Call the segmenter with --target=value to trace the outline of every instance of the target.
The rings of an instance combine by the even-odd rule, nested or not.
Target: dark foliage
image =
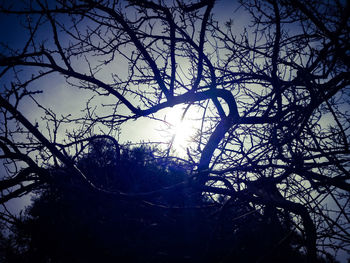
[[[25,219],[18,223],[14,231],[15,235],[2,244],[5,252],[2,258],[8,262],[305,262],[305,257],[297,249],[298,235],[290,229],[288,222],[281,222],[278,215],[279,211],[272,207],[264,209],[264,214],[258,207],[254,207],[247,201],[233,198],[226,200],[223,207],[206,198],[196,199],[190,194],[194,192],[186,182],[188,176],[186,166],[178,162],[158,159],[153,156],[154,152],[147,148],[124,148],[119,157],[107,142],[101,140],[92,144],[89,153],[78,162],[80,168],[95,185],[107,187],[117,194],[111,195],[91,188],[80,178],[72,176],[63,169],[55,169],[51,171],[51,179],[40,191],[32,206],[28,209]],[[120,191],[135,192],[135,200],[123,198]],[[158,191],[174,186],[174,191]],[[148,196],[141,199],[137,197],[141,192]]]

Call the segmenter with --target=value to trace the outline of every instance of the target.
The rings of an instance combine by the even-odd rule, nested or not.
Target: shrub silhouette
[[[131,148],[124,147],[119,155],[107,141],[101,140],[91,145],[89,151],[79,162],[79,167],[95,185],[111,192],[118,191],[133,194],[156,191],[156,194],[123,198],[119,195],[93,189],[79,178],[66,173],[65,168],[52,168],[52,176],[45,186],[38,193],[32,205],[28,208],[25,219],[20,222],[14,230],[15,234],[12,238],[12,250],[8,248],[2,257],[8,262],[305,262],[305,256],[294,248],[297,240],[297,234],[289,228],[287,223],[280,221],[277,210],[267,208],[262,212],[245,200],[237,199],[214,201],[204,197],[199,199],[192,196],[193,190],[186,182],[190,167],[175,161],[166,161],[154,157],[154,150],[145,147]],[[170,190],[175,185],[181,186]]]

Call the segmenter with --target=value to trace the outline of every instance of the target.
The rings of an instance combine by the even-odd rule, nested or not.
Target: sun
[[[200,117],[198,112],[190,109],[186,110],[186,108],[182,107],[174,107],[165,112],[164,119],[167,125],[167,129],[166,131],[172,141],[172,147],[178,154],[182,155],[186,154],[187,150],[186,150],[193,142],[193,138],[198,128],[198,124]]]

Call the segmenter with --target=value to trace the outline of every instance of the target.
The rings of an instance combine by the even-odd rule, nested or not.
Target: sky
[[[47,76],[36,82],[32,89],[35,90],[43,90],[43,93],[35,96],[36,100],[59,114],[64,115],[78,113],[84,108],[86,99],[91,95],[87,92],[71,87],[65,82],[64,78],[56,74]],[[128,142],[154,141],[159,141],[159,136],[168,135],[162,131],[168,126],[156,121],[145,118],[141,118],[136,121],[131,120],[122,125],[121,131],[119,139],[121,143]],[[0,20],[1,24],[10,26],[0,28],[0,42],[4,40],[10,43],[14,47],[20,47],[27,39],[26,33],[24,35],[23,28],[17,23],[21,21],[15,16],[0,15]],[[213,13],[224,21],[232,18],[232,13],[237,7],[237,1],[231,0],[218,0],[215,6]],[[38,122],[40,127],[43,111],[37,108],[31,100],[27,100],[21,106],[26,117],[34,123]],[[175,130],[178,125],[182,115],[181,106],[176,108],[163,110],[155,116],[167,120]],[[191,136],[193,125],[186,124],[186,118],[182,124],[187,130],[182,129],[181,133],[176,140],[176,146],[180,154],[184,154],[183,150]],[[235,20],[239,21],[246,20],[241,13],[235,13]],[[195,111],[191,111],[191,117],[200,118],[201,114],[197,116],[193,116]],[[121,66],[118,64],[119,69],[128,66]],[[105,97],[101,103],[105,103]],[[184,141],[180,144],[180,138]],[[113,99],[109,101],[113,104]],[[178,128],[177,132],[180,132]]]

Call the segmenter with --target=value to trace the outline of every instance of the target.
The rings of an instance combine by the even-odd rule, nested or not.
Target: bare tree
[[[303,235],[309,262],[314,262],[317,253],[329,253],[329,249],[349,251],[350,222],[349,213],[349,88],[350,78],[349,1],[242,1],[229,21],[223,21],[216,9],[216,2],[209,0],[197,1],[190,4],[182,1],[165,1],[59,0],[54,1],[28,0],[16,7],[2,2],[1,14],[16,16],[23,22],[26,38],[21,49],[14,49],[3,42],[0,57],[2,90],[0,99],[1,115],[0,145],[7,174],[2,176],[0,183],[2,203],[32,191],[50,176],[48,166],[61,164],[78,176],[85,176],[74,164],[90,141],[101,136],[115,141],[120,125],[126,122],[143,118],[157,119],[161,110],[184,104],[184,117],[189,108],[197,110],[202,116],[198,130],[187,150],[187,161],[196,166],[189,180],[193,191],[228,205],[229,198],[242,198],[250,201],[260,213],[274,212],[279,218],[290,219],[295,229]],[[62,116],[46,107],[39,97],[53,87],[36,86],[41,80],[50,77],[63,81],[72,89],[91,92],[83,114]],[[33,103],[46,114],[38,124],[29,121],[27,112],[23,112],[23,103]],[[251,18],[247,21],[235,21],[235,17],[242,12]],[[129,193],[113,192],[124,197]],[[91,187],[97,187],[87,180]]]

